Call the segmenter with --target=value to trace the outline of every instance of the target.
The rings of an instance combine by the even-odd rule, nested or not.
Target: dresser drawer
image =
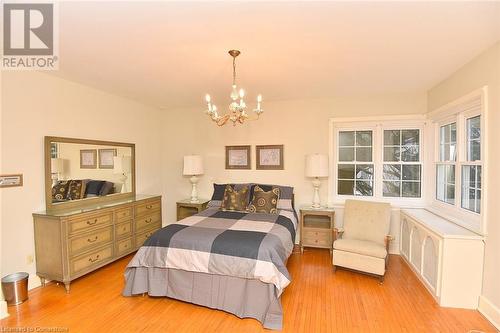
[[[140,233],[135,236],[135,246],[138,247],[142,246],[147,239],[155,232],[160,228],[156,228],[145,232]]]
[[[135,217],[143,215],[148,214],[155,211],[159,211],[161,207],[161,200],[154,200],[156,201],[151,201],[136,205],[135,208]]]
[[[128,221],[128,222],[121,223],[116,225],[115,228],[115,238],[119,238],[128,237],[132,235],[132,221]]]
[[[135,222],[136,232],[140,230],[151,228],[156,225],[161,224],[161,216],[160,212],[156,212],[156,213],[139,217],[136,218]]]
[[[330,248],[332,245],[332,239],[331,230],[324,230],[326,231],[318,230],[304,230],[302,238],[302,242],[304,246],[311,246],[326,247]]]
[[[133,218],[133,209],[132,207],[128,207],[126,208],[120,209],[115,212],[115,223],[117,223],[129,220]]]
[[[120,256],[121,255],[129,252],[133,249],[132,242],[132,238],[128,238],[116,242],[116,256]]]
[[[113,237],[113,230],[111,225],[107,227],[103,228],[87,234],[69,239],[69,251],[71,256],[88,249],[94,248],[96,247],[112,241]]]
[[[113,245],[111,244],[107,246],[100,249],[84,255],[74,258],[70,262],[70,270],[71,274],[75,274],[82,271],[90,269],[95,266],[97,266],[104,262],[105,262],[112,258],[113,254]]]
[[[90,215],[84,218],[79,218],[70,220],[68,228],[69,233],[84,232],[93,228],[101,226],[110,225],[112,222],[112,215],[111,211],[106,213],[97,215]]]

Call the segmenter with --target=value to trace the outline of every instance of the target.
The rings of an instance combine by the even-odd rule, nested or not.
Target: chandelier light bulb
[[[242,98],[245,96],[245,93],[243,89],[240,89],[239,92],[239,97]]]
[[[260,93],[257,97],[257,102],[260,102],[258,103],[262,102],[262,96]]]
[[[207,103],[210,103],[211,99],[211,98],[209,94],[206,94],[205,98]]]

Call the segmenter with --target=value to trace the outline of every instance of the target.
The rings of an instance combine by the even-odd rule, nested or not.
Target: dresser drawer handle
[[[95,225],[97,223],[98,219],[97,218],[92,221],[88,220],[86,223],[89,225]]]
[[[128,244],[127,242],[124,246],[124,248],[128,248]]]
[[[150,219],[146,219],[145,222],[145,223],[149,223],[152,222],[152,218],[148,218]]]
[[[98,237],[97,235],[93,238],[95,239],[91,239],[89,238],[86,240],[90,243],[94,243],[93,242],[97,241]]]
[[[125,225],[122,229],[122,231],[127,231],[127,227]]]
[[[100,257],[100,255],[97,255],[95,259],[89,258],[88,261],[92,263],[98,261]]]
[[[151,209],[154,207],[152,205],[148,205],[147,204],[146,209]]]
[[[122,217],[124,217],[128,215],[127,212],[123,212],[122,215]]]
[[[315,240],[315,243],[318,243],[318,240]]]

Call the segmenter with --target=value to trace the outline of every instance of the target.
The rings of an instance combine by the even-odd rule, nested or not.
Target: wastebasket
[[[25,272],[20,272],[12,274],[6,276],[1,279],[2,289],[5,300],[9,306],[12,305],[17,305],[22,303],[28,299],[28,280],[29,274]]]

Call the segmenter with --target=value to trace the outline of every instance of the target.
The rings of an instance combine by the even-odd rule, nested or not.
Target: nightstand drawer
[[[312,231],[306,230],[304,231],[303,240],[303,245],[307,246],[309,245],[314,246],[331,247],[332,241],[332,237],[331,232],[330,230],[324,231]]]

